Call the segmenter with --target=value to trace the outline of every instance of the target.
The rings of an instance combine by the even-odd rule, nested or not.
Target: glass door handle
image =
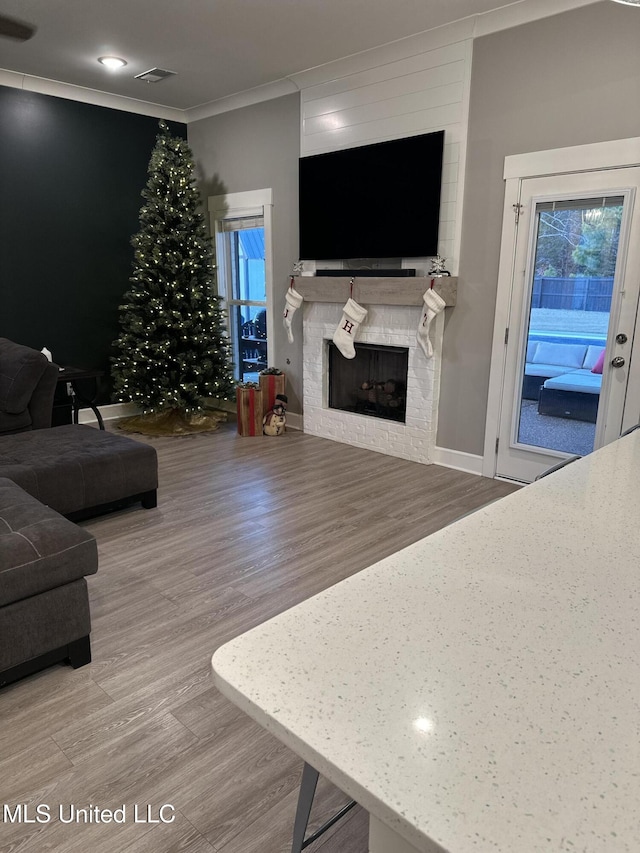
[[[625,360],[622,356],[617,356],[613,358],[611,362],[611,366],[615,368],[620,368],[625,365]]]

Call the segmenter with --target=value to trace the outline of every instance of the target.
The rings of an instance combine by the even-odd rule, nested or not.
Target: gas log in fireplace
[[[329,383],[328,404],[330,408],[405,423],[408,363],[408,348],[359,343],[355,343],[356,356],[352,359],[345,359],[336,346],[328,342]]]

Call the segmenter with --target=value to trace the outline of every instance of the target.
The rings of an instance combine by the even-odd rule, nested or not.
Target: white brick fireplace
[[[417,342],[416,333],[421,314],[421,307],[404,305],[367,305],[364,301],[360,303],[368,309],[368,316],[358,330],[356,342],[408,348],[408,363],[406,421],[402,423],[328,407],[328,346],[342,316],[343,303],[305,302],[303,308],[303,372],[304,432],[413,461],[429,464],[433,461],[436,434],[444,313],[439,314],[431,324],[431,338],[434,350],[434,356],[428,360]]]

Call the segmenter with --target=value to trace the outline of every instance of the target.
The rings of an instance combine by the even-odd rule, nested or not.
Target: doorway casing
[[[497,454],[496,441],[499,433],[506,362],[505,331],[509,325],[514,270],[518,212],[521,182],[529,178],[558,176],[589,172],[603,172],[640,165],[640,137],[509,156],[506,157],[503,175],[505,182],[505,195],[496,305],[482,472],[484,476],[495,477]],[[631,359],[623,430],[640,419],[640,358]]]

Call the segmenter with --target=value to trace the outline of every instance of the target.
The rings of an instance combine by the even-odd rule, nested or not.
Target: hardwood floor
[[[0,804],[27,804],[32,819],[38,803],[51,806],[50,823],[0,822],[1,853],[81,852],[106,853],[289,853],[301,761],[221,696],[211,682],[210,655],[221,644],[270,617],[425,536],[475,508],[514,490],[514,486],[435,466],[424,466],[291,431],[278,438],[238,438],[233,425],[225,425],[218,433],[188,437],[146,439],[158,449],[160,464],[159,508],[127,510],[83,523],[99,540],[99,574],[88,578],[92,615],[92,663],[84,668],[53,667],[0,691]],[[312,847],[320,853],[366,853],[368,817],[359,807]],[[62,823],[72,803],[78,808],[126,809],[126,823]],[[321,779],[312,818],[316,826],[348,798]],[[176,809],[174,823],[134,823],[133,810],[136,804],[142,817],[168,803]]]

